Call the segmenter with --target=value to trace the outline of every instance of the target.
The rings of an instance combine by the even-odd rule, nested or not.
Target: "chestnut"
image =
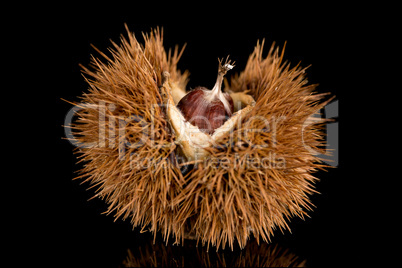
[[[225,121],[231,117],[234,111],[234,105],[232,99],[228,93],[223,93],[221,89],[223,78],[227,71],[235,67],[227,61],[223,66],[221,59],[216,83],[212,90],[210,90],[204,87],[197,87],[182,98],[178,103],[177,107],[183,115],[186,121],[190,122],[192,125],[196,126],[203,132],[207,134],[212,135],[215,131],[217,129],[225,123]]]

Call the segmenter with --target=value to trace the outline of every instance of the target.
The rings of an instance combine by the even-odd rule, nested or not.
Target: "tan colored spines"
[[[133,225],[156,232],[162,232],[166,240],[172,235],[178,244],[182,242],[188,230],[202,243],[218,247],[232,246],[236,241],[243,248],[251,235],[269,242],[276,229],[289,230],[288,220],[295,216],[304,218],[312,207],[309,197],[313,192],[316,179],[313,174],[316,170],[325,168],[316,154],[325,144],[323,128],[324,121],[311,122],[311,116],[324,107],[323,95],[313,93],[315,85],[308,85],[304,68],[292,67],[283,62],[283,52],[273,46],[267,56],[263,57],[263,44],[258,44],[251,56],[244,71],[226,83],[226,91],[237,97],[243,108],[249,106],[246,113],[233,124],[231,130],[222,132],[213,145],[203,149],[208,161],[192,161],[185,163],[176,163],[180,145],[177,134],[170,126],[169,117],[164,107],[166,97],[161,90],[164,70],[171,74],[170,88],[176,92],[175,87],[183,93],[188,73],[181,73],[176,66],[182,52],[166,53],[163,47],[163,37],[158,29],[145,36],[145,45],[139,44],[134,35],[128,32],[128,40],[123,37],[120,45],[114,44],[111,58],[102,53],[107,62],[93,58],[91,70],[84,68],[90,91],[82,96],[82,107],[75,128],[79,141],[96,145],[86,148],[80,148],[81,159],[85,164],[81,174],[91,185],[98,188],[97,195],[109,204],[108,212],[124,219],[129,219]],[[255,165],[250,159],[266,159],[266,168]],[[172,94],[172,103],[177,103]],[[182,173],[182,167],[189,167]]]
[[[91,68],[83,68],[90,91],[82,96],[82,104],[85,108],[79,112],[75,127],[80,141],[88,144],[92,141],[95,145],[90,148],[80,148],[81,159],[85,164],[80,177],[98,189],[96,196],[105,200],[109,205],[107,213],[113,213],[118,218],[129,219],[133,225],[148,229],[155,233],[162,231],[167,238],[170,234],[176,234],[174,216],[177,209],[171,206],[172,200],[185,182],[178,165],[174,162],[175,144],[167,124],[166,117],[159,104],[163,103],[159,92],[160,74],[158,70],[166,68],[171,71],[177,84],[185,86],[186,75],[175,69],[180,53],[167,54],[163,47],[161,33],[156,30],[146,37],[145,45],[140,44],[132,33],[128,32],[128,39],[122,37],[120,45],[113,43],[114,48],[111,52],[111,57],[101,53],[105,61],[92,57]]]

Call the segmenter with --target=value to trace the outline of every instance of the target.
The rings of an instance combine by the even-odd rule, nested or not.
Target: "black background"
[[[302,66],[311,66],[307,72],[310,83],[319,84],[317,91],[329,92],[339,100],[340,160],[338,168],[315,174],[322,180],[316,185],[321,194],[311,197],[316,207],[304,221],[295,217],[289,224],[293,233],[277,231],[271,242],[290,251],[306,261],[309,266],[329,266],[348,263],[360,255],[352,249],[357,246],[350,233],[358,233],[359,228],[354,220],[358,215],[350,210],[351,205],[349,185],[353,184],[353,179],[346,171],[346,156],[343,146],[343,121],[348,121],[342,109],[348,101],[348,78],[358,59],[353,53],[362,48],[359,41],[366,26],[364,21],[356,22],[350,20],[352,12],[349,6],[296,6],[292,5],[274,6],[268,3],[261,6],[251,3],[244,7],[235,5],[207,6],[199,2],[185,4],[124,5],[80,7],[70,9],[67,28],[63,33],[63,41],[68,45],[63,53],[70,61],[66,72],[70,75],[64,86],[55,90],[57,142],[59,156],[57,181],[61,183],[57,192],[61,212],[56,212],[52,225],[63,232],[60,250],[66,259],[77,265],[86,265],[116,267],[126,258],[128,249],[134,250],[152,244],[153,235],[140,233],[138,229],[133,230],[130,224],[121,220],[114,221],[113,216],[101,214],[108,209],[102,200],[94,199],[87,201],[94,195],[94,190],[86,190],[90,186],[72,180],[80,167],[73,152],[74,147],[62,139],[64,116],[72,106],[61,100],[78,101],[77,97],[87,90],[87,86],[80,73],[79,64],[88,65],[91,54],[97,55],[91,44],[104,51],[111,45],[109,39],[118,43],[121,34],[125,34],[124,22],[141,39],[141,32],[148,32],[152,27],[163,26],[166,47],[188,44],[179,66],[181,70],[187,69],[191,72],[189,87],[201,85],[212,86],[216,78],[217,58],[229,55],[238,64],[233,72],[242,70],[257,41],[265,38],[267,51],[273,41],[281,47],[287,42],[285,56],[293,65],[301,62]],[[185,245],[185,265],[194,260],[194,246],[190,242]],[[240,250],[224,250],[228,258],[236,258]],[[158,233],[156,243],[162,247],[163,241]],[[177,248],[170,239],[167,247]],[[171,258],[181,259],[177,254]]]

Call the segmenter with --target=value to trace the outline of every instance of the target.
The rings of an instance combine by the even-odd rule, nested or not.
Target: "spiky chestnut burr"
[[[166,52],[163,46],[163,35],[158,29],[144,36],[144,44],[139,43],[134,34],[129,32],[120,45],[115,44],[110,58],[101,52],[105,62],[94,57],[91,64],[93,69],[84,68],[90,92],[83,94],[76,122],[72,127],[79,143],[89,145],[77,148],[85,164],[79,176],[97,188],[96,196],[105,200],[109,205],[107,212],[124,219],[129,219],[134,226],[156,233],[161,231],[166,241],[172,236],[176,243],[182,243],[188,231],[198,240],[205,244],[221,247],[230,246],[236,241],[243,248],[251,236],[269,242],[275,230],[289,230],[288,220],[293,217],[305,217],[312,206],[308,195],[314,194],[315,171],[326,167],[316,154],[325,144],[323,129],[325,121],[308,121],[329,101],[322,101],[324,94],[314,94],[315,85],[308,85],[305,70],[298,65],[293,68],[283,60],[284,54],[273,46],[264,58],[263,45],[259,42],[251,54],[244,70],[230,79],[223,90],[232,98],[234,105],[233,115],[211,134],[203,132],[185,119],[183,114],[176,106],[186,94],[187,72],[179,72],[177,65],[183,50],[176,48],[173,52]]]

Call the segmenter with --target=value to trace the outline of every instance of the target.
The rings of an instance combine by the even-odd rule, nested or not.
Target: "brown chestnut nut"
[[[228,62],[224,65],[220,64],[217,80],[214,88],[210,90],[204,87],[198,87],[183,97],[179,102],[177,106],[183,115],[186,121],[199,128],[203,132],[207,134],[212,135],[216,129],[223,125],[227,119],[231,117],[234,111],[234,105],[232,99],[228,93],[223,93],[221,89],[223,78],[227,71],[235,67]]]

